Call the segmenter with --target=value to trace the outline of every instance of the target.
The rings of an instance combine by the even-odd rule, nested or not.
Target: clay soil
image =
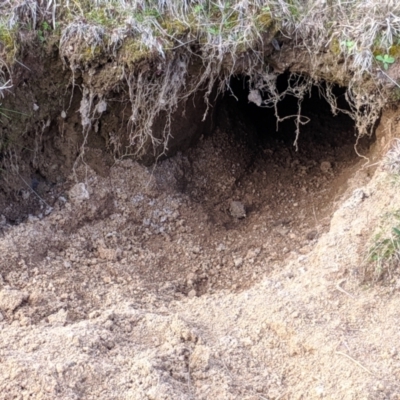
[[[395,273],[386,285],[369,285],[363,279],[364,250],[373,226],[377,225],[383,210],[399,208],[398,185],[376,163],[390,144],[388,132],[397,133],[396,115],[384,116],[374,138],[362,141],[356,150],[370,157],[369,163],[354,152],[355,137],[352,125],[346,116],[329,117],[325,108],[316,112],[313,102],[305,111],[313,120],[303,129],[297,153],[293,147],[293,122],[282,127],[280,132],[264,136],[248,114],[226,99],[219,108],[215,129],[195,146],[149,168],[127,159],[102,165],[98,158],[100,174],[82,162],[64,182],[49,187],[38,178],[36,187],[21,194],[33,203],[28,217],[16,225],[3,215],[0,240],[0,399],[316,399],[400,399],[400,306],[399,295],[400,281]]]

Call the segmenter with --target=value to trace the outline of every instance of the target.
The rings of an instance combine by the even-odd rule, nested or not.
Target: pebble
[[[68,311],[63,309],[61,309],[56,313],[52,314],[48,316],[48,322],[54,325],[65,325],[67,321],[68,317]]]
[[[218,252],[221,252],[225,250],[226,249],[225,245],[221,243],[221,244],[218,245],[216,249]]]
[[[248,95],[248,101],[254,103],[258,106],[261,106],[262,102],[262,98],[259,90],[257,89],[253,90],[251,90]]]
[[[189,298],[193,298],[196,297],[197,293],[196,290],[192,289],[193,290],[189,291],[188,296]]]
[[[234,261],[234,266],[237,268],[241,267],[243,263],[243,260],[240,256],[239,258],[235,258]]]
[[[199,246],[195,246],[192,248],[192,252],[195,254],[199,254],[201,252],[201,248]]]
[[[58,363],[60,364],[57,364],[55,368],[58,374],[61,375],[64,373],[65,369],[63,365],[64,364]]]
[[[281,235],[281,236],[285,236],[289,233],[290,229],[288,227],[282,226],[283,227],[279,227],[276,229],[277,233]]]
[[[104,322],[104,327],[107,329],[111,329],[113,327],[114,323],[112,320],[108,319],[108,320]]]
[[[0,309],[4,311],[13,311],[21,305],[27,299],[29,295],[28,294],[18,290],[14,289],[3,289],[0,293]]]
[[[377,390],[383,392],[385,389],[385,387],[383,383],[382,382],[378,382],[377,386]]]
[[[332,168],[332,164],[328,161],[323,161],[322,163],[321,161],[320,167],[321,171],[325,173],[326,173],[330,172]]]
[[[261,248],[257,248],[250,250],[247,252],[246,259],[256,258],[260,253],[261,252]]]
[[[309,231],[306,235],[306,238],[311,241],[312,240],[313,240],[317,237],[318,233],[316,230],[311,230],[313,231]]]
[[[94,319],[100,316],[101,314],[101,312],[99,310],[95,310],[89,313],[89,319]]]
[[[244,205],[244,204],[239,201],[231,201],[229,209],[231,216],[238,219],[241,219],[246,217],[246,211]]]
[[[74,203],[79,203],[85,200],[88,200],[90,196],[85,184],[83,183],[77,183],[71,188],[69,192],[69,196],[70,200]]]

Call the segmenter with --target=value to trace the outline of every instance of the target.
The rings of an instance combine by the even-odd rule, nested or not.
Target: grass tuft
[[[390,281],[390,280],[396,271],[398,274],[398,268],[400,264],[400,209],[395,212],[385,214],[385,227],[382,227],[380,232],[375,236],[368,252],[366,271],[368,278],[376,282],[383,280]]]

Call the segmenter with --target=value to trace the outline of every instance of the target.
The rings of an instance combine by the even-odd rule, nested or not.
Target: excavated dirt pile
[[[88,162],[80,162],[67,174],[53,180],[37,171],[7,198],[1,219],[0,254],[0,398],[69,399],[378,399],[400,399],[399,296],[400,281],[395,272],[384,286],[363,284],[363,263],[371,229],[378,226],[383,209],[399,209],[398,184],[377,162],[400,132],[396,111],[385,112],[374,135],[357,141],[353,121],[344,113],[334,116],[316,86],[302,104],[302,115],[310,122],[302,126],[296,149],[294,116],[297,112],[297,102],[287,98],[278,105],[280,118],[288,117],[277,126],[274,111],[249,102],[247,81],[240,77],[231,80],[232,94],[228,90],[215,105],[210,126],[194,145],[148,167],[126,158],[116,161],[102,155],[108,150],[100,145],[87,148]],[[333,89],[343,110],[348,107],[341,87]],[[39,164],[44,166],[49,149],[43,150]],[[285,90],[286,77],[282,75],[281,90]]]

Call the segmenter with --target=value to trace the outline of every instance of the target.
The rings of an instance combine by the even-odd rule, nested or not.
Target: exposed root
[[[92,99],[106,99],[111,92],[126,86],[131,107],[126,141],[110,132],[110,143],[117,158],[129,154],[139,157],[151,150],[156,157],[165,153],[169,148],[171,116],[180,103],[199,90],[203,90],[208,113],[211,95],[218,85],[218,91],[229,89],[229,78],[239,74],[249,77],[251,94],[261,96],[260,107],[274,107],[278,122],[282,122],[277,112],[277,104],[286,94],[298,99],[298,111],[294,117],[296,125],[296,147],[301,126],[308,122],[301,114],[301,102],[312,86],[322,81],[329,82],[321,91],[330,104],[334,113],[344,111],[354,119],[359,137],[370,133],[387,98],[387,91],[398,85],[395,79],[381,69],[374,55],[395,53],[400,30],[400,5],[393,0],[377,4],[359,1],[332,4],[328,7],[324,2],[290,0],[250,1],[236,0],[232,2],[199,0],[195,2],[175,0],[153,2],[127,0],[66,1],[61,9],[54,0],[21,0],[2,4],[0,8],[5,16],[0,21],[7,29],[27,27],[40,30],[44,23],[55,28],[57,22],[61,25],[59,48],[63,62],[75,73],[80,71],[89,76],[84,83]],[[111,59],[123,73],[108,87],[96,87],[92,82],[92,77],[104,57]],[[334,82],[348,87],[346,97],[351,107],[350,111],[338,109],[331,87]],[[284,70],[291,72],[288,89],[283,93],[277,93],[276,76]],[[95,126],[93,119],[98,117],[91,112],[82,114],[83,135]],[[154,130],[154,122],[164,118],[164,126],[161,132]],[[0,97],[8,86],[0,75]],[[299,64],[287,65],[285,59],[300,59],[304,56]],[[194,66],[196,73],[188,73]]]

